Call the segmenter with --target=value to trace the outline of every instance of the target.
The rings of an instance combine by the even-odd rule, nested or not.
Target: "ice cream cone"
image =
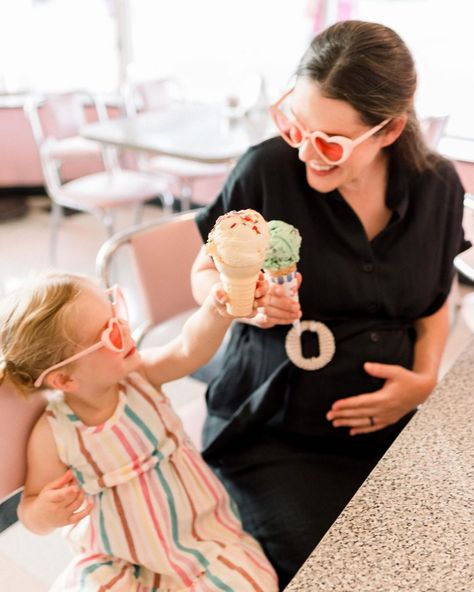
[[[260,271],[262,267],[269,239],[267,224],[263,217],[256,211],[249,209],[237,211],[231,211],[218,218],[208,238],[206,245],[207,253],[212,257],[219,272],[223,286],[228,295],[227,311],[232,315],[238,317],[249,316],[253,311],[256,285]]]
[[[285,295],[291,298],[296,302],[299,302],[298,291],[298,285],[296,273],[297,269],[296,264],[288,267],[280,269],[265,269],[265,275],[269,283],[281,286],[285,290]],[[293,324],[299,335],[301,333],[300,320],[295,320]]]
[[[243,267],[234,267],[221,262],[217,257],[214,259],[217,268],[220,274],[221,281],[229,299],[226,305],[228,313],[236,317],[243,317],[252,314],[255,291],[260,269],[259,265]]]
[[[266,269],[265,271],[268,275],[268,276],[272,278],[273,283],[276,283],[284,285],[285,284],[292,280],[293,276],[295,276],[296,272],[296,265],[292,265],[287,267],[276,269]]]
[[[299,260],[299,254],[301,243],[301,237],[297,229],[291,225],[280,220],[273,220],[268,223],[270,235],[270,243],[267,252],[264,264],[264,268],[268,282],[274,284],[282,286],[287,296],[298,302],[298,285],[296,273],[296,264]],[[298,334],[301,335],[301,328],[300,321],[297,320],[292,323]]]

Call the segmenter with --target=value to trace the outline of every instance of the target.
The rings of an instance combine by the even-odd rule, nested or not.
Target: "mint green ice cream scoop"
[[[264,269],[273,270],[277,270],[287,268],[295,265],[299,260],[299,252],[301,244],[301,236],[297,228],[281,220],[272,220],[268,222],[268,228],[270,235],[270,244],[266,252],[266,256],[263,267]]]

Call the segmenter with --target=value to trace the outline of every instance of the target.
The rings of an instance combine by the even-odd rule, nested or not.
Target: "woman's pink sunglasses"
[[[128,316],[126,304],[121,289],[117,284],[104,292],[112,297],[110,298],[113,316],[109,320],[100,337],[100,341],[86,349],[54,365],[43,371],[37,379],[34,384],[36,388],[40,387],[46,375],[53,371],[81,358],[99,349],[104,347],[114,352],[120,352],[124,351],[125,343],[123,331],[120,320],[127,320]]]
[[[337,165],[342,163],[348,159],[355,147],[363,142],[385,126],[391,119],[386,119],[357,138],[353,140],[344,136],[329,136],[321,131],[308,132],[295,118],[289,119],[279,107],[287,97],[292,93],[294,89],[292,89],[286,93],[273,105],[269,109],[273,119],[283,139],[292,147],[299,148],[308,138],[315,150],[325,163],[332,165]]]

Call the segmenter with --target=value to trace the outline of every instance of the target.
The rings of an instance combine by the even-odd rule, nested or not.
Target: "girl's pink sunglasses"
[[[279,107],[283,102],[293,91],[292,89],[286,93],[273,105],[269,109],[273,119],[283,139],[292,147],[298,148],[308,139],[319,156],[329,165],[337,165],[342,163],[348,159],[355,147],[370,137],[385,126],[391,119],[386,119],[357,138],[353,140],[344,136],[329,136],[321,131],[308,132],[295,118],[289,119]]]
[[[86,349],[54,365],[43,371],[37,379],[34,384],[36,388],[40,387],[46,375],[55,370],[81,358],[99,349],[104,347],[114,352],[120,352],[124,351],[125,344],[123,331],[120,320],[128,320],[128,315],[126,305],[121,289],[117,284],[104,292],[112,297],[110,298],[113,316],[109,320],[100,337],[100,341]]]

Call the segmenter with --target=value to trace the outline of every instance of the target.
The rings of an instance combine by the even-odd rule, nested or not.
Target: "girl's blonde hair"
[[[24,397],[47,386],[43,386],[38,389],[33,384],[43,370],[57,363],[73,354],[76,345],[71,324],[68,322],[67,313],[69,307],[89,282],[85,276],[58,272],[48,272],[33,279],[0,302],[0,385],[6,377]]]

